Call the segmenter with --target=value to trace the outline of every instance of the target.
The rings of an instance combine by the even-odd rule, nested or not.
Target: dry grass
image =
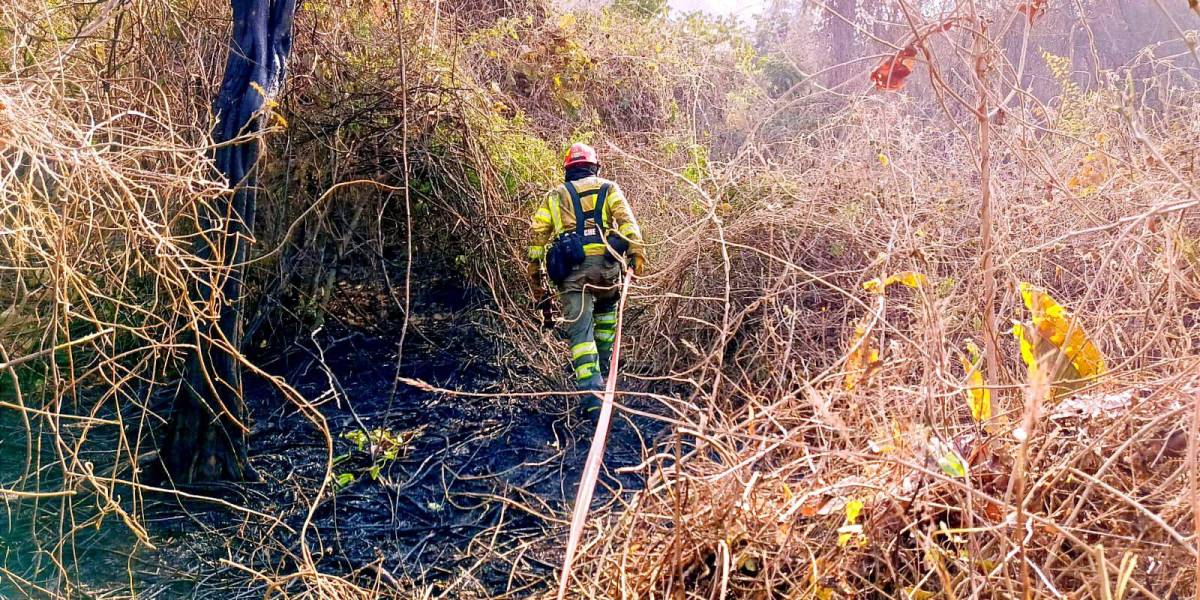
[[[576,590],[585,597],[913,597],[1184,597],[1194,593],[1195,433],[1189,433],[1198,390],[1196,319],[1200,304],[1195,181],[1196,97],[1190,90],[1166,97],[1168,120],[1112,88],[1023,108],[1028,117],[991,123],[992,182],[1001,359],[992,378],[995,417],[981,424],[970,417],[962,357],[968,340],[982,341],[979,145],[972,133],[946,127],[947,117],[919,118],[912,99],[892,95],[856,97],[803,138],[771,148],[772,162],[759,161],[751,147],[695,185],[677,179],[667,193],[689,199],[645,217],[654,232],[677,232],[655,248],[655,275],[642,280],[640,304],[649,310],[633,330],[638,378],[666,392],[658,397],[674,420],[673,432],[640,467],[649,482],[625,509],[598,515]],[[1030,379],[1005,324],[1028,318],[1016,286],[1024,280],[1047,288],[1076,315],[1107,356],[1110,371],[1075,392],[1051,397],[1045,380]],[[881,358],[852,391],[844,386],[854,324],[862,322]],[[930,283],[917,291],[897,286],[881,297],[862,290],[866,280],[908,270],[926,273]],[[1191,78],[1194,68],[1181,62],[1140,78],[1138,88],[1155,89],[1159,77]],[[965,477],[938,463],[951,448],[968,463]],[[1100,161],[1105,173],[1091,188],[1071,179]],[[1078,101],[1086,118],[1073,123],[1059,106]],[[646,173],[640,183],[663,173],[655,165],[626,156]],[[845,505],[861,500],[863,516],[849,523]]]
[[[112,30],[116,49],[123,18],[147,17],[147,6],[114,15],[115,4],[51,11],[35,2],[0,9],[0,30],[13,44],[13,64],[0,78],[0,368],[4,378],[0,402],[12,452],[23,446],[18,478],[0,482],[8,523],[19,556],[7,557],[0,574],[29,593],[63,598],[92,595],[89,580],[112,565],[93,564],[91,532],[108,522],[119,522],[130,557],[163,543],[149,534],[144,512],[151,493],[214,503],[254,521],[277,522],[275,518],[225,500],[159,488],[144,473],[154,467],[156,450],[151,438],[165,423],[159,400],[174,390],[185,355],[193,348],[200,323],[219,314],[220,297],[211,304],[194,302],[188,295],[197,280],[212,281],[229,275],[228,270],[193,255],[194,236],[212,234],[200,229],[198,215],[231,191],[218,177],[208,157],[212,149],[201,118],[191,112],[186,93],[174,98],[149,77],[112,80],[105,74],[112,64],[87,60],[109,46],[93,33]],[[295,592],[329,596],[318,591],[354,587],[317,574],[310,555],[299,553],[297,573],[281,579]],[[152,61],[157,44],[136,59]],[[55,38],[64,31],[75,31],[74,39]],[[292,393],[302,409],[306,401]]]
[[[985,93],[991,105],[1009,98],[1007,117],[993,119],[985,153],[962,106],[936,112],[954,93],[971,97],[969,33],[937,47],[962,63],[937,63],[948,85],[925,95],[858,94],[832,100],[818,87],[746,104],[722,93],[748,84],[725,56],[678,50],[678,61],[706,58],[677,80],[649,68],[635,38],[627,47],[592,44],[594,66],[559,65],[605,81],[641,77],[631,102],[605,108],[608,116],[639,115],[600,139],[609,175],[622,181],[651,240],[652,274],[636,284],[627,332],[628,391],[656,403],[672,429],[646,450],[644,491],[593,516],[573,591],[594,598],[1061,597],[1188,597],[1194,591],[1196,451],[1197,330],[1200,296],[1195,149],[1200,138],[1192,56],[1130,64],[1137,90],[1159,90],[1151,100],[1115,84],[1084,93],[1066,91],[1047,105],[1010,96],[1013,66],[999,59]],[[228,191],[211,177],[203,128],[208,66],[219,63],[219,36],[199,33],[220,11],[203,2],[183,16],[138,2],[132,14],[176,33],[143,36],[139,68],[207,74],[186,91],[165,92],[150,78],[105,83],[113,61],[79,58],[107,40],[38,45],[36,55],[75,58],[20,66],[0,79],[0,362],[17,394],[3,408],[21,416],[30,440],[51,440],[52,452],[31,452],[21,481],[0,483],[6,501],[56,504],[64,520],[38,535],[55,561],[69,554],[73,535],[105,517],[122,519],[140,545],[158,544],[145,533],[136,463],[148,450],[139,444],[162,419],[147,407],[154,388],[171,382],[191,323],[209,311],[187,301],[188,280],[216,272],[190,253],[197,207]],[[283,138],[308,152],[263,176],[268,192],[290,194],[267,207],[260,249],[282,251],[256,263],[264,297],[301,287],[303,301],[323,302],[338,270],[302,262],[314,254],[345,262],[395,249],[436,248],[491,296],[489,327],[529,366],[565,388],[561,348],[527,319],[520,258],[527,201],[546,181],[512,181],[514,163],[553,154],[572,129],[562,104],[588,92],[587,80],[497,93],[484,83],[529,77],[530,55],[506,62],[507,40],[490,60],[462,58],[447,40],[477,25],[445,16],[437,38],[430,19],[398,20],[380,3],[368,33],[378,42],[358,55],[335,55],[323,72],[313,58],[362,42],[350,19],[302,23],[293,93],[302,99]],[[979,158],[990,156],[997,324],[1026,319],[1016,283],[1038,283],[1072,311],[1108,358],[1109,372],[1073,393],[1050,397],[1047,382],[1030,377],[1010,336],[999,331],[999,360],[990,373],[996,417],[981,424],[970,417],[960,356],[969,338],[983,345]],[[280,596],[366,598],[415,590],[380,567],[344,578],[318,573],[306,551],[287,549],[294,563],[267,574],[233,562],[222,565]],[[881,359],[853,390],[844,386],[852,333],[861,321]],[[52,31],[65,17],[44,15],[33,2],[0,12],[12,31]],[[927,274],[929,286],[868,294],[861,283],[907,269]],[[411,281],[388,281],[390,298],[407,312]],[[538,39],[555,41],[564,25],[555,16],[533,27]],[[965,477],[938,464],[950,448],[967,461]],[[1071,182],[1088,165],[1102,165],[1103,178],[1082,187]],[[84,30],[93,22],[124,44],[103,12],[79,18]],[[352,135],[332,125],[355,110],[364,125]],[[479,236],[461,235],[475,219],[500,224]],[[672,100],[684,114],[701,115],[684,124],[668,120]],[[341,105],[337,92],[354,86],[361,105]],[[603,36],[603,26],[585,21],[573,35]],[[522,129],[513,108],[528,111],[537,128]],[[552,141],[518,155],[535,133]],[[864,504],[856,523],[847,523],[846,505]],[[416,230],[407,222],[418,208],[429,226]],[[171,55],[174,34],[190,40],[184,51]],[[701,128],[719,131],[714,141],[694,135]],[[484,561],[496,546],[473,545]]]

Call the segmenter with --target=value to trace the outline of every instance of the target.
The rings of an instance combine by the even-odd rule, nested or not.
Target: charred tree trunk
[[[256,203],[254,168],[259,152],[260,113],[267,99],[273,97],[283,83],[287,59],[292,45],[292,24],[297,0],[231,0],[233,20],[232,38],[224,76],[214,106],[217,123],[214,132],[216,167],[235,191],[202,210],[198,220],[199,230],[194,250],[198,257],[221,266],[198,277],[191,299],[200,312],[211,317],[197,321],[195,334],[196,350],[189,358],[183,386],[177,394],[161,454],[166,474],[176,483],[253,479],[257,477],[248,461],[248,412],[242,396],[241,368],[237,357],[242,339],[240,305],[243,267],[253,231]]]

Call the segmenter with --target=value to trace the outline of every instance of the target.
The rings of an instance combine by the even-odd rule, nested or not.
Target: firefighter
[[[546,277],[554,284],[570,344],[571,360],[577,389],[587,391],[602,391],[607,376],[615,334],[619,286],[624,268],[632,269],[634,276],[642,276],[645,262],[640,228],[618,184],[598,176],[600,165],[595,149],[586,144],[574,143],[564,159],[565,181],[549,192],[538,205],[531,221],[532,238],[528,253],[530,274],[535,290],[543,290]],[[593,420],[597,417],[601,402],[597,393],[584,396],[583,408]],[[545,307],[551,297],[543,295],[540,304]]]

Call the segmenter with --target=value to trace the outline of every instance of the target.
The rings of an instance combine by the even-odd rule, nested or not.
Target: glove
[[[553,329],[557,320],[558,312],[557,306],[554,295],[543,290],[541,297],[537,299],[536,308],[541,312],[541,325],[543,329]]]
[[[557,308],[554,296],[546,287],[544,274],[539,270],[531,270],[530,277],[530,281],[536,310],[540,311],[541,315],[541,326],[546,329],[550,329],[554,327],[557,315]]]
[[[645,267],[645,259],[640,255],[634,255],[630,257],[629,262],[631,268],[635,277],[643,277]]]

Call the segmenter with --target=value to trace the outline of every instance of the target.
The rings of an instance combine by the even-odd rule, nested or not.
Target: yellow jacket
[[[644,258],[640,228],[620,188],[616,183],[596,176],[576,180],[572,182],[581,197],[581,206],[585,214],[594,211],[597,195],[582,195],[586,192],[596,189],[605,184],[610,186],[603,209],[604,220],[608,228],[604,234],[616,232],[630,242],[627,257]],[[548,193],[538,205],[531,221],[531,239],[528,255],[531,271],[536,270],[545,257],[547,245],[561,232],[575,228],[575,216],[570,197],[564,185],[560,184]],[[607,248],[602,244],[586,244],[584,250],[588,256],[597,256],[605,254]]]

